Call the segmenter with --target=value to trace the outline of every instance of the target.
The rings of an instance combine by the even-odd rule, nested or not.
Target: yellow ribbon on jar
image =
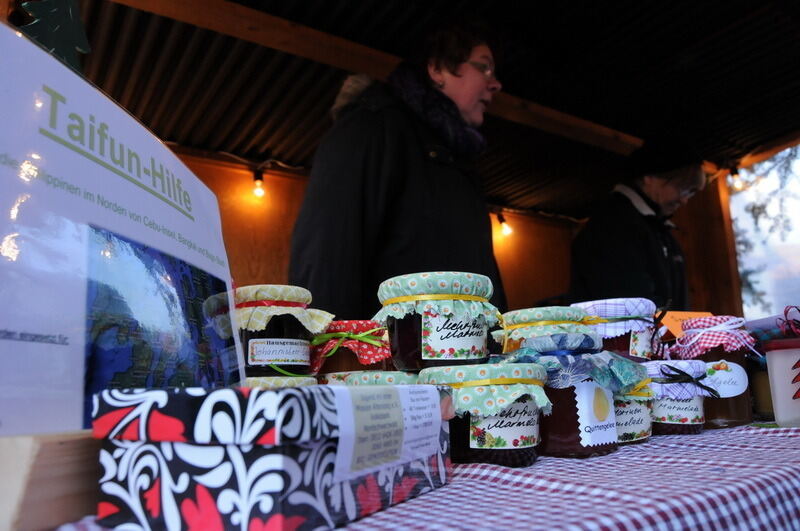
[[[488,303],[489,301],[487,298],[473,295],[463,294],[424,294],[420,295],[413,295],[401,296],[388,299],[383,302],[384,306],[397,303],[406,302],[410,302],[430,300],[464,300]]]
[[[643,380],[634,386],[629,392],[625,393],[626,396],[637,396],[647,398],[654,396],[653,391],[645,387],[652,382],[652,378],[648,378]]]
[[[473,380],[465,382],[457,382],[443,384],[455,388],[474,387],[496,385],[501,385],[524,384],[543,386],[544,382],[541,380],[530,378],[486,378],[488,379]]]

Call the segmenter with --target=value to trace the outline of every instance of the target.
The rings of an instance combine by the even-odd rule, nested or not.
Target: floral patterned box
[[[272,390],[235,388],[207,391],[196,387],[177,390],[106,390],[94,396],[93,435],[103,440],[100,456],[102,475],[99,482],[98,524],[108,528],[126,524],[132,529],[188,530],[193,529],[289,530],[326,528],[341,525],[445,485],[451,477],[448,422],[454,412],[449,388],[428,386],[372,386],[357,388],[320,385]],[[353,393],[352,402],[379,399],[398,388],[407,393],[428,392],[427,415],[433,420],[428,429],[429,456],[367,469],[358,476],[338,477],[337,453],[348,455],[349,447],[340,448],[340,440],[354,440],[354,426],[342,420],[339,393]],[[409,445],[402,443],[402,455],[407,455]]]

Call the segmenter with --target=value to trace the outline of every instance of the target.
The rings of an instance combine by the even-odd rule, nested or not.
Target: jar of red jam
[[[382,282],[378,291],[378,297],[383,307],[373,319],[388,328],[392,360],[397,370],[416,371],[428,367],[483,363],[488,359],[487,338],[488,328],[497,323],[498,311],[489,301],[493,291],[491,280],[485,276],[471,273],[455,272],[425,272],[398,276]]]
[[[652,434],[652,416],[654,396],[653,392],[648,385],[651,379],[647,378],[629,389],[614,394],[614,402],[617,427],[618,445],[645,443]]]
[[[756,340],[743,327],[745,319],[732,316],[714,316],[690,319],[681,323],[683,335],[677,339],[671,353],[674,358],[702,360],[706,365],[706,383],[719,393],[719,397],[707,397],[704,401],[705,429],[724,428],[748,424],[752,422],[752,405],[748,377],[745,367],[745,357],[747,352],[752,350]]]
[[[571,305],[583,309],[599,323],[591,325],[593,329],[603,339],[603,349],[633,360],[643,362],[653,358],[652,343],[655,337],[654,316],[656,309],[655,304],[647,298],[616,298],[582,302]]]
[[[542,455],[580,458],[604,455],[617,450],[617,430],[612,391],[608,386],[608,372],[592,360],[593,354],[574,355],[568,354],[561,354],[557,356],[541,356],[538,361],[547,368],[548,376],[545,390],[553,405],[551,415],[542,418],[542,442],[540,448]],[[596,381],[593,375],[606,381]]]
[[[243,348],[245,352],[245,372],[247,376],[300,376],[310,374],[310,344],[313,336],[325,330],[333,318],[328,312],[307,308],[312,299],[310,291],[300,287],[281,285],[252,285],[235,289],[235,315]]]
[[[704,402],[705,397],[718,396],[716,390],[705,381],[707,377],[705,363],[699,360],[659,360],[644,363],[652,381],[650,385],[655,395],[653,407],[653,435],[697,434],[701,432],[705,423]]]
[[[453,388],[453,399],[457,416],[450,420],[451,460],[456,463],[488,463],[511,467],[526,467],[534,463],[537,458],[536,446],[539,442],[539,430],[540,412],[549,413],[551,404],[542,387],[546,374],[544,368],[536,364],[508,364],[504,363],[439,367],[423,369],[419,375],[419,384],[444,384]]]
[[[317,374],[322,368],[327,373],[336,373],[365,370],[374,371],[392,370],[391,355],[385,328],[375,321],[369,320],[348,320],[346,321],[332,321],[324,332],[314,337],[312,341],[311,356],[311,374]]]
[[[509,353],[527,345],[525,340],[540,337],[571,335],[579,334],[588,337],[597,337],[592,330],[586,323],[588,315],[583,309],[563,306],[553,306],[516,310],[502,314],[502,329],[492,332],[492,336],[499,344],[503,345],[503,353]],[[590,346],[592,351],[599,349],[601,345],[598,338],[596,344]]]

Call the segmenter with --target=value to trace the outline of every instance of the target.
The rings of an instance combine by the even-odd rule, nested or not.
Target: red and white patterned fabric
[[[384,330],[378,322],[370,320],[347,320],[345,321],[332,321],[324,333],[326,334],[335,333],[360,334],[375,329],[381,329],[370,334],[371,339],[379,339],[382,345],[378,346],[352,338],[345,338],[337,348],[346,348],[355,353],[360,364],[369,365],[392,357],[388,342],[384,340]],[[334,349],[341,339],[337,337],[329,340],[319,345],[312,347],[311,358],[311,374],[317,374],[321,368],[327,355]]]
[[[748,349],[759,354],[754,350],[755,340],[748,331],[742,328],[745,322],[743,318],[732,316],[712,316],[689,319],[682,323],[683,336],[677,339],[669,354],[682,359],[693,359],[716,347],[723,347],[725,351],[729,352],[742,349]]]
[[[529,468],[516,469],[484,464],[456,465],[453,481],[442,488],[348,525],[355,530],[536,529],[639,530],[648,529],[800,529],[800,428],[768,429],[746,427],[706,431],[698,435],[652,437],[647,443],[622,447],[614,454],[588,459],[541,458]]]
[[[647,443],[621,447],[616,453],[589,459],[571,459],[544,457],[528,468],[514,469],[488,464],[455,465],[454,477],[448,485],[350,524],[348,528],[357,530],[544,529],[608,530],[735,529],[800,529],[800,428],[742,428],[703,431],[698,435],[654,436]],[[59,531],[98,531],[92,517],[78,523],[61,527]]]

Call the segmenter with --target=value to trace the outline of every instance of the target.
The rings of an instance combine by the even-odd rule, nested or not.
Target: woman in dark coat
[[[433,35],[422,61],[401,64],[388,78],[388,83],[371,83],[358,94],[359,78],[349,80],[345,87],[353,101],[337,101],[340,107],[335,124],[322,141],[315,156],[306,195],[292,237],[289,283],[306,287],[313,293],[314,306],[333,312],[339,319],[366,319],[380,309],[376,294],[379,282],[396,275],[423,271],[452,270],[484,274],[491,278],[496,290],[492,302],[504,310],[505,298],[492,247],[491,224],[478,179],[468,166],[486,146],[479,130],[487,106],[501,86],[494,74],[494,58],[485,38],[463,29],[453,29]]]

